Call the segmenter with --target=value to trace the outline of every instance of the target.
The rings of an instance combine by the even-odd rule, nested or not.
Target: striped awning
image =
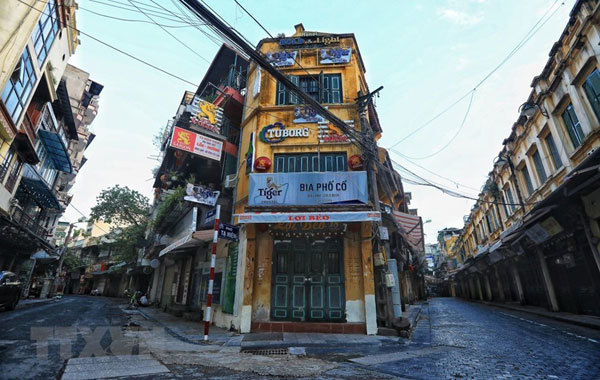
[[[412,247],[420,251],[424,251],[423,231],[420,217],[416,215],[409,214],[397,211],[393,211],[393,215],[398,224],[402,225],[403,231],[409,235],[405,236]]]

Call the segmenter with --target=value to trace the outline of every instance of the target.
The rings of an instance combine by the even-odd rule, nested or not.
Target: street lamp
[[[536,103],[525,102],[519,107],[519,111],[521,116],[525,116],[528,120],[529,119],[539,110],[544,117],[549,118],[547,111],[546,111]]]

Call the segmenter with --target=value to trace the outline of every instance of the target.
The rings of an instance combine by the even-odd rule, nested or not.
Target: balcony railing
[[[12,220],[19,225],[28,229],[34,234],[40,238],[45,239],[48,235],[48,230],[37,222],[37,221],[26,214],[23,210],[19,208],[15,208],[12,214]]]

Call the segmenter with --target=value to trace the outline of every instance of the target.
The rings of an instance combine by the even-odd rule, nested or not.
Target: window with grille
[[[331,171],[335,172],[340,171],[347,171],[347,164],[346,153],[325,153],[321,154],[313,153],[307,153],[303,154],[275,154],[274,164],[274,172],[322,172]]]
[[[534,192],[534,188],[531,179],[527,166],[523,166],[522,170],[521,168],[521,173],[524,181],[526,185],[529,196],[530,195]]]

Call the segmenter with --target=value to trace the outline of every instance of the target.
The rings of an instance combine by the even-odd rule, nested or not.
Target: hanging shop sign
[[[281,213],[251,213],[237,214],[239,223],[247,224],[254,223],[313,223],[320,222],[331,223],[338,222],[343,223],[369,221],[381,221],[381,213],[369,211],[354,211],[352,212],[311,212]]]
[[[223,144],[221,141],[178,127],[174,127],[171,139],[170,146],[174,148],[189,152],[201,156],[212,159],[217,161],[221,161],[221,152]]]
[[[537,244],[539,244],[549,239],[553,236],[558,234],[564,230],[554,217],[549,217],[543,221],[535,224],[525,231],[525,235]]]
[[[291,128],[287,129],[282,122],[277,122],[266,126],[260,131],[259,135],[259,139],[264,142],[271,144],[279,143],[283,141],[289,137],[309,137],[310,131],[308,127],[304,128]]]
[[[249,206],[257,206],[279,205],[283,206],[336,204],[364,204],[368,203],[367,179],[366,172],[316,172],[294,173],[255,173],[250,176]]]
[[[313,123],[326,122],[325,118],[316,112],[312,107],[308,106],[298,106],[300,107],[295,107],[294,112],[294,116],[293,123]]]
[[[188,183],[186,189],[186,195],[184,196],[184,200],[201,204],[212,206],[214,206],[216,203],[220,194],[220,191],[215,191],[205,187]]]
[[[332,64],[349,63],[351,59],[352,52],[352,48],[331,47],[331,48],[320,49],[320,64]]]
[[[218,238],[224,239],[236,242],[239,241],[239,227],[230,224],[224,223],[220,223],[218,233]]]
[[[352,155],[348,160],[348,165],[350,169],[354,171],[359,170],[363,170],[364,165],[363,162],[363,158],[359,155]]]
[[[210,102],[195,96],[191,104],[187,105],[185,110],[191,113],[190,120],[191,124],[216,133],[220,133],[220,129],[223,117],[223,109]]]
[[[336,222],[329,223],[323,222],[316,222],[312,223],[308,222],[302,222],[300,223],[279,223],[269,224],[269,231],[272,236],[280,238],[303,237],[339,237],[344,235],[348,224]]]
[[[299,37],[283,38],[278,41],[281,46],[294,46],[308,48],[308,47],[325,46],[340,43],[340,37],[333,35],[316,35],[312,36],[305,36]]]
[[[327,122],[322,122],[324,123],[319,123],[318,130],[319,130],[318,134],[319,142],[323,144],[348,144],[355,140],[345,134],[337,127]],[[354,122],[351,120],[344,121],[349,128],[354,129]]]
[[[216,219],[216,208],[207,212],[204,221],[204,225],[205,227],[213,223]]]
[[[257,158],[254,163],[254,169],[259,172],[263,172],[268,170],[270,168],[272,164],[271,160],[268,157],[262,156],[258,158]]]
[[[266,57],[267,62],[276,67],[280,67],[293,66],[296,60],[297,51],[288,51],[282,50],[284,51],[272,52],[267,52]]]

